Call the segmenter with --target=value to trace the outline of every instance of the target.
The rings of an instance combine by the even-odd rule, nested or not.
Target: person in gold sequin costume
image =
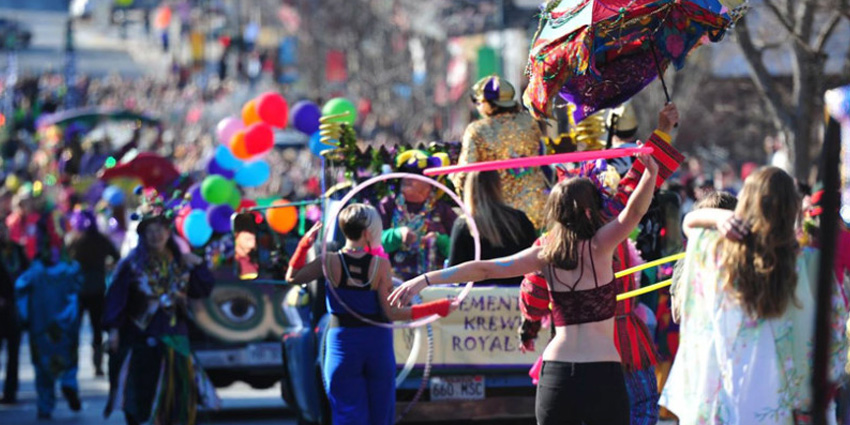
[[[529,114],[520,110],[518,103],[514,98],[515,90],[511,84],[497,76],[488,76],[478,81],[473,87],[472,98],[482,118],[470,124],[464,134],[461,151],[458,161],[459,165],[478,162],[499,160],[540,155],[542,134],[536,122]],[[548,182],[540,167],[503,170],[499,171],[506,203],[510,206],[525,212],[538,230],[544,226],[544,208],[548,193]],[[452,178],[455,187],[459,190],[464,187],[465,173],[457,173]]]

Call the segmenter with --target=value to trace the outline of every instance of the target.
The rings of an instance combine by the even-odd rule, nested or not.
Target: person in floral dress
[[[812,396],[810,392],[815,305],[813,298],[816,268],[814,264],[817,252],[812,249],[800,249],[795,234],[795,224],[800,205],[793,178],[777,167],[766,167],[756,172],[745,181],[736,210],[704,209],[687,214],[684,224],[689,241],[682,273],[683,278],[677,297],[681,297],[681,339],[678,353],[659,402],[679,417],[681,424],[761,424],[792,425],[803,423],[811,410]],[[831,325],[833,345],[829,354],[831,378],[836,378],[841,371],[846,350],[843,329],[847,311],[839,290],[834,292]]]

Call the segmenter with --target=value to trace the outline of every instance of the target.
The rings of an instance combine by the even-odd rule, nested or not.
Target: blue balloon
[[[209,207],[209,203],[203,198],[201,191],[201,182],[196,183],[189,188],[190,200],[190,207],[193,209],[205,210]]]
[[[218,233],[229,233],[231,230],[231,216],[234,211],[229,204],[223,204],[221,205],[214,206],[207,211],[207,219],[212,229]]]
[[[290,112],[290,121],[294,128],[306,134],[310,135],[319,130],[321,111],[320,106],[310,101],[304,100],[296,103],[292,108]]]
[[[109,205],[114,207],[123,205],[125,200],[125,196],[122,190],[116,186],[109,186],[102,192],[102,199],[106,201]]]
[[[317,156],[321,156],[321,152],[325,150],[333,149],[333,147],[329,145],[323,143],[319,140],[321,139],[320,132],[317,131],[311,135],[309,142],[309,147],[312,153]]]
[[[243,165],[242,161],[235,157],[227,146],[219,145],[216,149],[214,158],[218,165],[225,169],[233,171],[237,170]]]
[[[217,162],[215,157],[209,159],[207,166],[207,173],[211,175],[214,174],[220,175],[227,179],[231,179],[234,177],[235,171],[227,169],[223,167]]]
[[[208,222],[206,211],[194,209],[187,215],[183,224],[183,233],[193,247],[201,247],[208,242],[213,233],[213,229]]]
[[[270,178],[270,166],[263,160],[247,163],[246,165],[236,172],[234,179],[236,183],[244,187],[256,187],[265,183]]]

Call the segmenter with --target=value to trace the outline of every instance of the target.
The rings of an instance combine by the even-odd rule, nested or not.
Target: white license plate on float
[[[433,401],[446,400],[481,400],[485,399],[485,377],[481,375],[475,375],[473,376],[453,376],[433,377],[430,381],[430,399]]]

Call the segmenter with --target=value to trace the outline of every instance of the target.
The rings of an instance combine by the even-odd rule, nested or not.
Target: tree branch
[[[787,110],[786,105],[781,96],[778,85],[764,63],[761,51],[754,45],[747,26],[746,16],[738,21],[735,30],[739,40],[739,44],[743,52],[758,92],[768,103],[773,110],[777,118],[788,127],[793,127],[794,120]]]
[[[815,44],[814,43],[815,52],[819,53],[823,53],[825,46],[843,16],[840,12],[836,11],[830,17],[826,24],[822,29],[818,35]]]
[[[773,0],[764,0],[764,3],[774,16],[785,29],[791,34],[795,34],[794,28],[792,24],[786,17],[786,15],[781,12]],[[793,16],[793,14],[789,14],[788,16]]]
[[[789,21],[789,18],[795,17],[792,12],[787,15],[783,14],[782,12],[772,0],[764,0],[764,3],[788,34],[793,41],[808,48],[808,43],[800,37],[800,36],[792,23],[794,21]],[[789,6],[791,3],[789,0]]]

